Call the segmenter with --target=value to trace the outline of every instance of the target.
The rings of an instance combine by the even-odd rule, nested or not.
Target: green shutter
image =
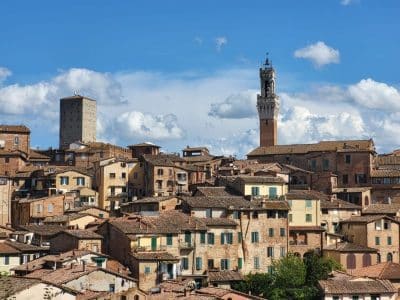
[[[242,258],[238,258],[238,269],[242,269],[243,265],[243,259]]]
[[[173,239],[172,234],[167,234],[167,245],[170,246],[173,244]]]
[[[242,232],[238,232],[238,243],[241,243],[242,241]]]
[[[200,235],[200,242],[201,244],[205,244],[206,242],[206,233],[205,232],[201,232]]]
[[[277,188],[275,187],[269,187],[269,198],[272,199],[276,199],[277,197]]]
[[[208,244],[214,244],[214,233],[208,233],[207,237],[208,239]]]
[[[151,247],[152,251],[158,250],[157,249],[157,237],[152,237],[151,240]]]
[[[202,258],[200,257],[196,257],[196,270],[201,270],[202,268]]]

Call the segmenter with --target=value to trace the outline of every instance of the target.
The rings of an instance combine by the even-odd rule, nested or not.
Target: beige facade
[[[72,250],[87,250],[95,252],[101,252],[102,246],[102,237],[92,232],[83,230],[71,230],[69,231],[61,232],[56,235],[50,239],[50,251],[53,253],[60,253]]]
[[[0,176],[0,225],[3,226],[8,225],[6,224],[11,224],[11,199],[14,188],[12,182],[12,180],[8,177],[4,176],[4,177]]]
[[[87,142],[92,142],[96,141],[96,125],[97,121],[96,110],[96,101],[89,98],[78,95],[60,99],[60,148],[68,148],[68,145],[76,141]]]
[[[86,174],[79,172],[70,170],[72,171],[58,172],[55,176],[55,185],[56,191],[64,193],[73,191],[77,191],[83,188],[92,188],[92,177]]]

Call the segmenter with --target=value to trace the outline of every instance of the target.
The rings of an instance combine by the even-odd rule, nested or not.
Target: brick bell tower
[[[273,68],[271,63],[267,57],[263,67],[259,69],[260,76],[261,90],[261,94],[257,94],[257,107],[259,116],[260,124],[260,147],[266,147],[273,146],[277,145],[277,119],[279,111],[279,97],[275,93],[275,71]]]

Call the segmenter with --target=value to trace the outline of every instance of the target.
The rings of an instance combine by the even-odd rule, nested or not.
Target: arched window
[[[392,253],[388,253],[387,256],[387,260],[388,262],[392,262],[393,258],[393,257]]]
[[[377,255],[377,263],[381,263],[381,256],[378,252]]]
[[[363,256],[362,260],[363,262],[363,267],[366,267],[371,265],[371,255],[369,253],[365,253]]]
[[[347,269],[355,269],[356,267],[356,258],[354,254],[352,253],[350,254],[348,254],[346,260]]]

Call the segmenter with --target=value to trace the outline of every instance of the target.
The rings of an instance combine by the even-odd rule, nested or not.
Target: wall
[[[69,191],[80,189],[78,188],[84,187],[91,188],[92,184],[92,179],[90,176],[82,174],[78,172],[72,171],[66,171],[68,172],[58,173],[56,176],[56,189],[58,190],[62,190],[66,192],[71,192]],[[68,177],[69,179],[69,184],[67,185],[61,185],[61,177]],[[84,181],[84,185],[77,185],[77,178],[79,177],[83,177],[85,182]]]
[[[289,215],[292,215],[292,222],[289,221],[289,226],[321,226],[320,213],[321,215],[320,208],[320,200],[311,200],[311,207],[306,207],[307,200],[299,199],[300,200],[294,199],[296,200],[287,200],[291,208]],[[312,222],[306,222],[306,214],[311,214],[312,218]]]
[[[20,265],[20,258],[19,254],[10,254],[6,255],[4,254],[0,254],[0,272],[5,272],[10,273],[10,269]],[[9,263],[7,266],[5,263],[5,256],[9,256]]]
[[[42,300],[47,298],[50,291],[52,296],[51,299],[54,300],[73,300],[77,299],[75,295],[71,293],[54,286],[42,283],[39,283],[28,288],[15,294],[11,299],[20,300],[24,300],[28,299],[31,300]]]

